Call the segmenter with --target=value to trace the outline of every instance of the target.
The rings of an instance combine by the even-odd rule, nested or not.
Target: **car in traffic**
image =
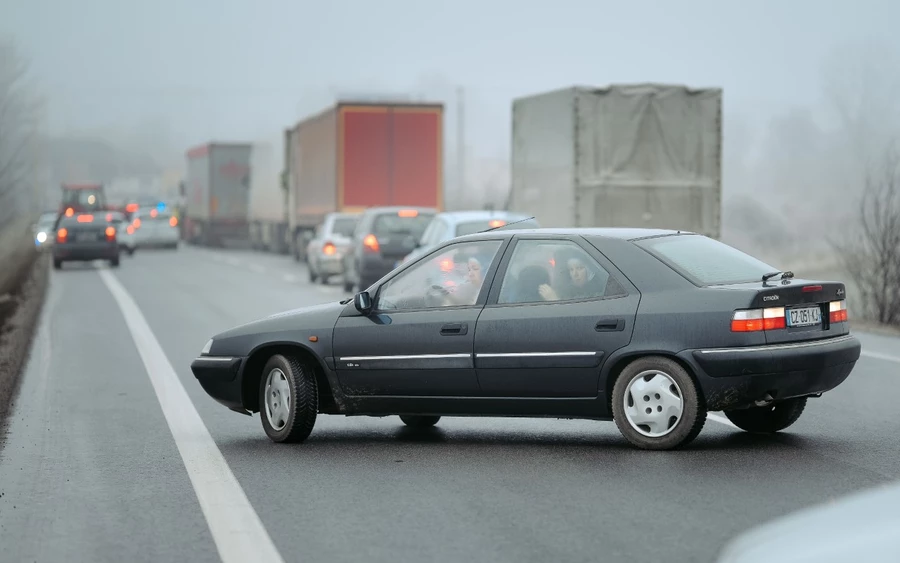
[[[307,245],[306,254],[310,283],[321,279],[322,284],[327,284],[330,277],[344,275],[344,257],[351,245],[353,234],[359,219],[359,214],[343,213],[329,213],[325,218],[322,224],[317,228],[313,238]]]
[[[126,251],[129,256],[133,255],[136,248],[135,235],[135,230],[133,224],[128,219],[126,213],[119,211],[107,212],[107,219],[116,229],[116,235],[120,248]]]
[[[95,213],[107,210],[107,205],[104,188],[102,184],[64,184],[61,185],[62,193],[60,207],[60,213],[70,217],[77,213]]]
[[[415,248],[428,225],[436,213],[433,208],[411,207],[371,207],[361,214],[349,248],[344,257],[344,290],[350,292],[355,287],[366,288],[398,266],[404,257]]]
[[[536,219],[528,215],[514,212],[504,211],[471,210],[437,213],[426,228],[417,244],[417,248],[403,258],[403,262],[418,258],[439,244],[454,238],[485,231],[503,228],[533,229],[541,227]]]
[[[41,214],[33,226],[32,229],[35,245],[38,250],[44,250],[50,248],[53,244],[56,222],[59,216],[59,212],[46,212]]]
[[[52,249],[53,264],[55,269],[61,269],[64,262],[71,261],[81,261],[108,260],[112,267],[118,267],[120,262],[120,253],[115,226],[108,220],[105,213],[92,214],[88,213],[79,213],[71,216],[62,215],[59,219],[54,243]]]
[[[180,238],[180,230],[178,226],[178,219],[166,208],[162,206],[155,206],[150,208],[142,207],[137,209],[132,215],[131,225],[134,230],[134,242],[135,248],[162,248],[177,249]]]
[[[393,271],[349,299],[284,312],[214,335],[190,366],[206,393],[232,410],[245,414],[260,412],[264,432],[275,442],[302,442],[311,432],[318,414],[399,416],[407,426],[434,426],[442,416],[515,416],[613,420],[624,437],[637,449],[666,450],[686,445],[701,432],[709,411],[722,411],[733,424],[749,432],[772,433],[786,429],[799,418],[809,400],[835,388],[849,376],[860,355],[860,341],[850,334],[844,283],[799,279],[726,244],[699,234],[654,229],[540,229],[484,232],[454,239]],[[467,265],[465,280],[447,278],[458,263]]]

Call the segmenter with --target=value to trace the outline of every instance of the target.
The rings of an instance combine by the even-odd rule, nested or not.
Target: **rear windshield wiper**
[[[762,281],[765,282],[774,277],[781,275],[781,279],[788,279],[794,277],[794,273],[790,271],[776,271],[772,272],[762,275]]]

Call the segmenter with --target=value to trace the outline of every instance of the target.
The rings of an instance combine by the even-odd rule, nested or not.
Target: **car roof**
[[[532,217],[523,213],[507,211],[467,210],[465,211],[454,211],[437,213],[436,218],[444,219],[451,223],[457,223],[469,221],[487,220],[494,219],[527,219]]]
[[[499,229],[464,236],[460,238],[492,236],[503,237],[515,235],[519,236],[532,234],[536,235],[589,236],[634,241],[642,239],[682,234],[687,235],[695,235],[695,232],[665,229],[635,228],[547,228],[506,230],[498,228]]]

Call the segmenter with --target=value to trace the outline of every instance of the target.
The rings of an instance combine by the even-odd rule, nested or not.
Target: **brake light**
[[[140,218],[136,218],[133,223],[133,225],[135,229],[140,228],[141,224],[141,222]]]
[[[92,216],[94,215],[86,214],[82,214],[84,215],[79,215],[77,218],[77,222],[82,223],[86,223],[93,222],[94,217]]]
[[[408,218],[414,218],[418,216],[418,211],[413,209],[409,209],[407,210],[400,210],[396,213],[399,217]]]
[[[126,205],[126,210],[128,213],[132,213],[138,210],[138,204],[134,203],[129,203],[131,204]]]
[[[105,231],[105,232],[107,239],[111,240],[115,239],[116,231],[114,227],[110,226],[108,226]]]
[[[129,225],[126,230],[127,234],[131,235],[135,233],[134,232],[135,229],[133,225]]]
[[[173,217],[170,218],[169,222],[170,226],[175,227],[177,226],[178,222],[177,218],[173,216]]]
[[[66,228],[62,228],[58,230],[57,235],[57,241],[60,242],[65,242],[68,233]]]
[[[731,328],[732,332],[751,332],[782,329],[786,327],[785,311],[783,307],[775,307],[771,308],[735,311],[731,324]]]
[[[150,216],[154,218],[157,217],[158,213],[158,210],[156,209],[152,209],[150,213]]]
[[[491,220],[488,225],[492,228],[497,228],[506,225],[506,221],[502,220]]]
[[[364,238],[363,243],[364,249],[370,252],[379,252],[380,248],[379,243],[377,239],[374,234],[369,234]]]
[[[839,301],[833,301],[829,303],[830,322],[834,323],[841,322],[846,322],[848,319],[848,313],[845,300],[841,300]]]
[[[71,207],[70,207],[66,209],[65,214],[66,217],[72,217],[74,214],[74,209]]]
[[[328,255],[333,255],[336,253],[336,249],[335,245],[331,242],[326,242],[324,245],[322,250],[323,254]]]
[[[113,217],[111,213],[108,213],[106,216],[106,220],[107,222],[111,222],[113,219]]]

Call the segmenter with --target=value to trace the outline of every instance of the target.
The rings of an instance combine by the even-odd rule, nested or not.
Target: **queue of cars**
[[[576,418],[614,421],[623,436],[637,449],[666,450],[686,445],[702,431],[708,411],[722,411],[733,424],[751,433],[774,433],[789,427],[800,417],[809,399],[834,389],[848,377],[860,355],[860,342],[849,333],[845,288],[842,283],[798,279],[717,240],[688,232],[644,229],[496,229],[447,240],[398,266],[345,300],[282,313],[214,335],[190,366],[204,391],[228,408],[246,414],[259,411],[265,433],[275,442],[302,442],[311,432],[318,414],[399,416],[405,424],[417,427],[434,426],[442,416],[502,416]],[[381,238],[404,240],[415,227],[380,211],[371,212],[354,237],[368,237],[379,216],[389,225]],[[396,251],[381,256],[378,267],[400,254]]]

